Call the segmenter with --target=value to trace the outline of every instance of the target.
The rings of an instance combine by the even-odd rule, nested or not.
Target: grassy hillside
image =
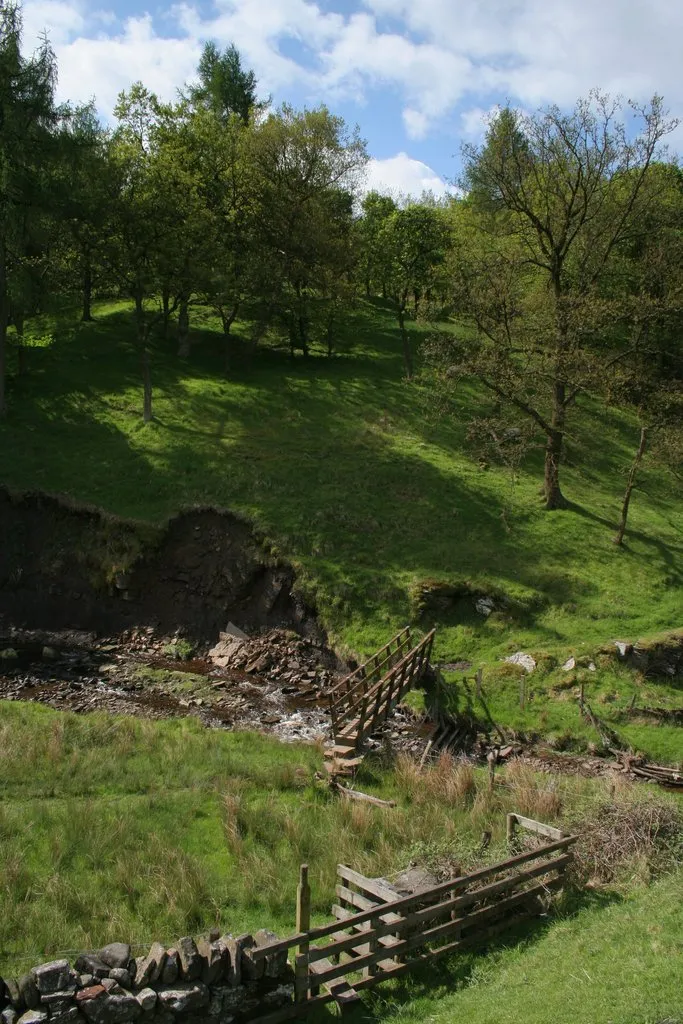
[[[474,964],[466,964],[459,990],[453,993],[452,979],[437,990],[422,990],[413,980],[404,991],[384,992],[374,1005],[377,1019],[408,1024],[429,1020],[430,1024],[447,1024],[458,1019],[473,1024],[679,1024],[683,1017],[683,874],[677,873],[647,889],[635,892],[622,901],[596,900],[573,917],[554,924],[540,937],[512,946]]]
[[[339,860],[372,875],[390,875],[414,860],[443,869],[456,862],[465,870],[505,857],[505,814],[510,808],[556,822],[585,836],[578,848],[579,879],[591,876],[600,891],[570,894],[556,923],[539,922],[482,953],[456,957],[440,973],[414,977],[397,989],[385,989],[365,1007],[362,1017],[448,1020],[452,1017],[493,1022],[635,1024],[681,1009],[680,969],[675,958],[681,944],[681,876],[672,876],[650,890],[642,888],[653,872],[668,870],[680,855],[673,798],[640,786],[611,789],[606,781],[536,777],[519,765],[502,770],[505,784],[489,794],[486,775],[444,761],[423,774],[403,760],[392,773],[370,762],[358,781],[364,790],[396,800],[395,809],[341,801],[314,781],[323,757],[315,746],[282,744],[262,736],[206,730],[195,720],[156,722],[106,716],[62,714],[36,705],[0,701],[0,975],[23,971],[62,950],[89,948],[121,937],[144,944],[218,926],[234,933],[269,926],[286,935],[294,931],[294,902],[299,863],[309,862],[316,921],[328,920]],[[598,864],[591,835],[608,807],[625,829],[611,862]],[[644,821],[660,822],[656,845],[630,846],[627,833],[638,831]],[[574,1017],[564,1001],[579,977]],[[492,830],[490,846],[481,850],[483,829]]]
[[[159,343],[154,357],[155,423],[142,425],[140,376],[129,313],[122,305],[100,305],[95,324],[82,325],[65,317],[34,323],[29,375],[12,383],[10,416],[0,427],[0,481],[13,487],[61,492],[127,516],[158,522],[189,502],[215,504],[247,512],[285,554],[299,565],[335,638],[356,650],[372,649],[413,615],[420,584],[442,581],[507,596],[513,604],[485,620],[465,601],[444,616],[436,654],[445,659],[493,659],[518,648],[581,653],[612,637],[626,639],[679,625],[683,574],[683,513],[678,482],[647,468],[634,501],[627,547],[619,551],[611,544],[612,525],[638,431],[628,419],[582,399],[571,417],[564,481],[573,509],[548,515],[539,508],[540,454],[526,465],[515,483],[503,468],[480,469],[464,444],[468,420],[488,409],[487,397],[464,391],[446,418],[433,418],[431,396],[422,384],[403,382],[400,344],[390,309],[364,301],[347,323],[338,356],[291,360],[283,349],[270,344],[252,360],[238,353],[230,377],[223,376],[222,339],[212,318],[197,311],[192,358],[184,364],[175,357],[173,342]]]

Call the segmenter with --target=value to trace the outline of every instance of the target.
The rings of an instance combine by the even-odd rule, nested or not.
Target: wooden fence
[[[270,1024],[307,1013],[314,1008],[335,999],[341,1007],[358,999],[358,992],[436,958],[452,954],[487,940],[523,919],[543,912],[548,895],[562,887],[571,858],[571,847],[577,837],[563,835],[560,830],[513,813],[507,819],[508,836],[511,841],[518,827],[553,841],[462,877],[456,877],[426,890],[398,898],[381,880],[369,879],[343,864],[338,867],[339,883],[336,890],[340,903],[333,907],[335,922],[315,928],[303,928],[311,902],[305,874],[299,887],[297,921],[301,930],[295,936],[249,951],[255,961],[285,950],[294,952],[295,1002],[262,1019],[262,1024]]]
[[[410,629],[406,627],[368,661],[343,680],[329,693],[329,707],[335,744],[326,754],[326,764],[332,773],[346,766],[354,766],[357,762],[356,756],[364,738],[371,734],[387,719],[393,707],[421,677],[429,664],[434,638],[434,629],[413,647]]]

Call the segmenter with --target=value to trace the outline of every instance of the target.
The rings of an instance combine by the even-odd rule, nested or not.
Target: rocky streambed
[[[338,674],[330,665],[332,655],[320,644],[285,630],[267,630],[252,637],[228,635],[211,649],[194,649],[177,636],[159,637],[148,627],[106,637],[68,630],[47,632],[10,629],[0,633],[0,699],[32,701],[79,713],[102,711],[151,718],[195,716],[208,726],[219,728],[265,729],[285,740],[326,738],[330,731],[325,696]]]

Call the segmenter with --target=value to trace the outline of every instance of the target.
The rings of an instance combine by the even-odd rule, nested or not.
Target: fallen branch
[[[356,800],[370,803],[374,805],[386,807],[395,807],[397,802],[384,800],[349,788],[335,782],[330,782],[330,788],[347,799]]]

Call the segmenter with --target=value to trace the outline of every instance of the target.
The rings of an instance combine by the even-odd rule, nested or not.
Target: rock
[[[87,1019],[95,1024],[126,1024],[137,1019],[142,1013],[141,1007],[134,995],[127,993],[120,994],[106,992],[102,986],[97,986],[101,991],[91,998],[79,1001],[80,1008]],[[77,995],[82,997],[82,992]]]
[[[178,951],[172,947],[166,954],[166,960],[163,967],[160,980],[165,985],[171,985],[175,983],[179,976],[180,970],[180,961]]]
[[[573,671],[576,667],[576,660],[574,657],[570,657],[562,666],[563,671]]]
[[[220,640],[228,638],[226,637],[248,640],[248,635],[232,622],[228,622],[223,633],[219,634]]]
[[[208,653],[208,658],[218,667],[227,668],[238,654],[242,653],[246,643],[240,639],[231,639],[229,640],[220,640]]]
[[[614,645],[615,645],[618,651],[620,657],[624,657],[631,652],[633,648],[632,644],[626,642],[614,641]]]
[[[148,956],[136,959],[136,967],[134,983],[136,988],[140,989],[146,987],[151,983],[157,982],[160,979],[166,959],[166,950],[162,944],[155,942],[151,947]]]
[[[483,597],[475,600],[475,608],[478,613],[487,617],[495,610],[495,604],[492,598],[488,597]]]
[[[6,1007],[0,1014],[0,1024],[16,1024],[19,1016],[16,1010],[11,1007]]]
[[[110,971],[109,977],[117,982],[122,988],[130,989],[132,985],[132,980],[129,971],[123,968],[113,967]]]
[[[287,954],[287,950],[282,950],[265,957],[265,966],[264,973],[266,977],[274,979],[278,978],[286,968],[288,959]],[[278,941],[278,936],[274,933],[266,929],[261,929],[255,933],[254,938],[256,947],[262,947],[267,946]]]
[[[95,979],[100,979],[109,975],[109,968],[96,956],[92,954],[82,954],[76,961],[74,966],[79,973],[86,974],[91,974]]]
[[[22,1014],[27,1007],[21,992],[18,980],[13,978],[5,978],[5,986],[11,1003],[13,1008]]]
[[[144,1012],[151,1012],[156,1007],[157,1001],[157,992],[150,988],[145,988],[138,993],[136,997],[139,1004]]]
[[[41,996],[41,1006],[49,1008],[51,1017],[53,1013],[57,1013],[67,1007],[75,996],[76,992],[76,986],[74,985],[67,989],[58,991],[60,992],[46,994]]]
[[[58,658],[58,652],[53,648],[49,646],[44,646],[42,649],[42,660],[53,661]]]
[[[87,988],[91,986],[95,980],[93,975],[88,973],[79,975],[77,980],[77,984],[79,988]]]
[[[16,650],[8,647],[0,651],[0,661],[5,661],[9,662],[18,660],[18,654]]]
[[[76,995],[76,1001],[79,1005],[93,999],[97,998],[106,991],[103,986],[98,984],[85,989],[80,990]]]
[[[114,995],[122,995],[126,993],[119,983],[110,977],[102,980],[101,984],[107,993]]]
[[[226,1019],[222,1015],[235,1013],[242,1008],[247,992],[246,987],[241,985],[236,987],[230,987],[218,986],[213,989],[211,994],[213,1007],[215,1009],[214,997],[217,1004],[220,1000],[220,1009],[219,1014],[222,1020]],[[211,1007],[209,1011],[211,1014]]]
[[[230,935],[226,935],[222,936],[221,940],[226,946],[229,952],[231,963],[227,978],[229,984],[233,987],[237,987],[241,985],[242,975],[242,967],[243,949],[245,942],[253,943],[252,936],[243,934],[235,938]]]
[[[536,667],[536,661],[532,656],[523,652],[517,652],[505,658],[504,661],[512,664],[521,665],[527,673],[531,673]]]
[[[183,1014],[196,1012],[209,1005],[209,990],[202,982],[182,982],[172,987],[159,989],[158,998],[163,1007],[170,1010],[175,1014]]]
[[[50,1008],[49,1020],[49,1024],[75,1024],[79,1021],[84,1021],[77,1007],[71,1004],[67,1004],[64,1009],[57,1012],[52,1008]]]
[[[27,1009],[36,1009],[40,1008],[41,1002],[41,996],[39,991],[33,974],[30,973],[23,976],[19,979],[18,984],[22,999],[24,1004]]]
[[[593,672],[598,671],[594,662],[590,661],[587,666],[589,671]]]
[[[230,953],[226,944],[218,940],[211,942],[205,939],[200,939],[197,944],[199,953],[203,959],[204,963],[201,979],[204,984],[211,985],[227,977],[230,969]]]
[[[73,978],[71,969],[67,960],[58,960],[38,966],[31,971],[39,992],[43,995],[58,991],[66,988],[73,984]]]
[[[131,959],[131,949],[130,945],[118,942],[114,942],[97,951],[96,955],[104,964],[110,968],[120,968],[127,969],[129,963]]]
[[[191,937],[187,936],[180,939],[177,944],[178,951],[180,962],[180,973],[183,980],[188,982],[197,980],[201,977],[203,970],[204,963],[195,943]]]
[[[270,1008],[277,1008],[293,1002],[294,994],[294,986],[291,984],[287,985],[280,985],[263,995],[260,1000],[260,1003]]]
[[[34,1009],[30,1009],[23,1014],[19,1019],[18,1024],[44,1024],[48,1019],[48,1015],[45,1011]]]

